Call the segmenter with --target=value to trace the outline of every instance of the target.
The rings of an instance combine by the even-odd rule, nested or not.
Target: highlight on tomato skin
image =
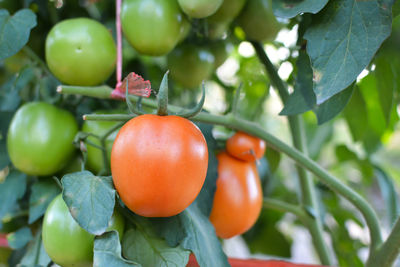
[[[244,233],[252,227],[258,218],[262,208],[262,190],[260,181],[255,162],[248,162],[237,159],[231,156],[226,152],[222,152],[217,155],[218,163],[218,175],[212,210],[210,216],[210,220],[216,231],[217,236],[223,238],[229,238]]]
[[[230,155],[235,157],[241,160],[248,161],[254,161],[261,158],[264,154],[266,149],[266,145],[265,141],[261,139],[247,134],[243,132],[237,132],[231,137],[227,140],[226,147],[227,151]]]
[[[147,217],[167,217],[175,215],[181,212],[189,206],[200,192],[206,177],[208,165],[208,150],[206,140],[197,126],[187,119],[176,116],[162,116],[146,114],[132,119],[123,126],[116,137],[111,154],[111,169],[115,187],[125,205],[136,214]]]

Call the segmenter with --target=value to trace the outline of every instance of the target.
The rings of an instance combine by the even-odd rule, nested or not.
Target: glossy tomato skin
[[[264,154],[266,149],[266,145],[265,141],[261,139],[247,134],[242,132],[237,132],[231,137],[227,140],[226,147],[228,153],[232,156],[241,160],[248,161],[254,161],[261,158]]]
[[[82,132],[94,134],[100,137],[105,134],[111,129],[116,126],[120,122],[110,121],[90,121],[86,120],[82,126]],[[87,161],[86,163],[88,168],[95,173],[99,173],[104,167],[103,154],[101,150],[87,143],[86,145],[87,151]],[[106,138],[105,142],[108,159],[109,161],[111,156],[111,151],[114,140],[117,134],[118,130],[116,130]],[[119,114],[124,113],[119,111],[99,111],[93,112],[96,114]],[[90,136],[86,139],[90,142],[97,145],[101,145],[100,139]]]
[[[239,26],[242,28],[246,35],[246,38],[250,40],[263,42],[264,41],[270,41],[274,40],[277,34],[281,28],[281,26],[274,15],[272,11],[272,7],[271,0],[248,0],[245,5],[243,9],[237,18]]]
[[[223,1],[224,0],[178,0],[180,6],[183,11],[184,12],[189,16],[195,18],[204,18],[214,14],[221,5]]]
[[[261,211],[262,205],[262,191],[259,178],[256,167],[255,162],[247,162],[236,159],[225,152],[222,152],[217,155],[218,163],[218,175],[212,210],[210,216],[210,220],[215,228],[217,236],[224,238],[230,238],[245,232],[254,225]]]
[[[160,56],[166,54],[172,50],[179,40],[183,31],[182,27],[185,27],[183,20],[184,19],[176,0],[125,0],[122,5],[121,14],[121,22],[123,31],[125,36],[131,45],[141,54],[153,56]]]
[[[62,21],[53,27],[47,36],[45,48],[46,61],[51,71],[61,82],[73,85],[90,86],[97,85],[105,81],[111,74],[115,68],[116,60],[116,47],[110,32],[101,24],[94,20],[86,18],[76,18]]]
[[[122,200],[129,209],[142,216],[151,217],[166,217],[175,215],[181,212],[192,203],[200,191],[206,177],[208,162],[208,151],[205,139],[198,127],[188,120],[177,116],[142,115],[132,119],[125,124],[119,132],[112,148],[111,163],[113,182]]]
[[[170,75],[172,79],[182,86],[189,89],[196,88],[201,85],[201,81],[208,79],[212,72],[213,71],[214,57],[210,50],[206,47],[203,47],[192,44],[187,43],[183,43],[176,47],[172,52],[168,54],[167,59],[168,68],[170,71]]]
[[[21,106],[14,116],[8,129],[7,142],[8,153],[14,166],[21,171],[30,175],[50,175],[60,170],[67,164],[74,152],[74,147],[73,142],[75,135],[78,131],[78,126],[72,114],[66,111],[44,102],[32,102]]]
[[[77,222],[73,218],[70,213],[67,206],[64,201],[61,194],[60,194],[50,203],[46,211],[43,223],[42,233],[43,243],[46,251],[50,258],[56,263],[64,267],[87,267],[92,266],[94,240],[94,236],[79,226]],[[124,221],[122,216],[115,211],[109,225],[108,230],[117,230],[121,239],[124,229]]]

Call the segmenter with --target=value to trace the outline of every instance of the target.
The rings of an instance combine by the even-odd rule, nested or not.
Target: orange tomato
[[[192,203],[200,191],[206,176],[208,164],[208,151],[206,141],[198,127],[188,120],[177,116],[142,115],[128,121],[120,130],[113,145],[111,155],[111,167],[114,184],[122,200],[129,209],[140,215],[148,217],[166,217],[175,215],[181,212]]]
[[[266,149],[266,144],[264,140],[252,136],[242,132],[237,132],[231,137],[227,140],[226,147],[227,151],[230,155],[242,160],[247,161],[254,161],[261,158],[264,154]]]
[[[256,167],[255,162],[248,162],[239,160],[231,156],[225,152],[222,152],[217,155],[218,161],[218,175],[212,210],[210,216],[210,220],[215,228],[217,236],[224,238],[229,238],[243,233],[253,226],[257,219],[261,211],[262,205],[262,191],[260,181]]]

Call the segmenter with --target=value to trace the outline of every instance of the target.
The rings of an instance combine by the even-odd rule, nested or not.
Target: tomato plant
[[[207,146],[201,131],[191,122],[178,116],[169,116],[143,115],[131,120],[122,127],[117,136],[112,149],[111,160],[111,167],[114,184],[122,200],[128,208],[140,215],[148,217],[164,217],[176,215],[181,212],[192,203],[200,191],[206,177],[208,158]]]
[[[63,199],[61,193],[51,202],[46,211],[43,223],[42,235],[44,247],[52,260],[59,265],[67,267],[72,266],[91,266],[93,257],[93,248],[94,236],[82,228],[78,224],[71,215],[69,210]],[[109,224],[108,230],[117,230],[121,238],[124,230],[124,219],[119,213],[115,212]]]
[[[33,102],[23,106],[17,111],[12,120],[8,131],[7,140],[7,149],[11,160],[15,167],[28,174],[35,175],[50,175],[62,169],[70,159],[74,152],[73,139],[78,130],[78,126],[72,114],[67,111],[58,108],[50,104],[42,102]]]
[[[124,0],[121,13],[121,18],[122,28],[125,36],[133,47],[139,52],[146,55],[157,56],[166,54],[172,50],[179,40],[186,24],[183,21],[184,19],[180,11],[178,4],[175,0],[170,1],[156,0]]]
[[[224,238],[229,238],[243,233],[249,229],[256,221],[260,213],[262,205],[262,192],[260,182],[255,163],[251,162],[245,162],[237,159],[222,151],[218,156],[218,177],[216,185],[217,187],[214,198],[212,210],[210,216],[210,220],[215,228],[217,236]]]
[[[255,266],[320,264],[326,266],[389,267],[399,265],[400,222],[399,169],[397,162],[399,151],[399,76],[400,62],[399,39],[400,5],[399,1],[313,0],[200,0],[30,1],[0,0],[0,237],[13,251],[8,260],[10,266],[84,265],[122,267],[133,266]],[[47,211],[56,207],[51,202],[61,191],[64,196],[59,198],[67,218],[49,227]],[[122,237],[115,231],[106,231],[115,210],[119,212],[127,228]],[[68,222],[79,232],[78,245],[72,242],[76,234],[59,228]],[[278,261],[251,259],[256,256],[283,259]],[[224,238],[241,235],[230,240]]]
[[[226,147],[228,153],[232,156],[239,159],[246,161],[254,161],[263,157],[266,148],[266,144],[264,140],[254,137],[242,132],[237,132],[231,137],[227,140]]]
[[[172,79],[182,86],[186,88],[195,88],[199,86],[203,80],[206,80],[210,75],[213,69],[214,59],[213,55],[208,48],[199,46],[193,44],[189,44],[183,43],[175,48],[167,57],[168,65],[169,71],[170,69]]]
[[[198,1],[190,0],[178,0],[178,2],[181,8],[185,13],[191,17],[196,18],[202,18],[207,17],[215,13],[219,7],[220,7],[223,2],[223,0],[196,0]]]
[[[46,61],[50,69],[57,78],[64,83],[74,85],[90,86],[99,84],[105,81],[114,70],[116,61],[116,49],[113,38],[107,28],[98,22],[87,18],[77,18],[62,21],[54,26],[49,33],[46,40]]]

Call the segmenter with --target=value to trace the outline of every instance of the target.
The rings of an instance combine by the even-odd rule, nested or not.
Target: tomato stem
[[[231,112],[235,115],[237,115],[239,112],[239,105],[240,95],[242,88],[243,84],[241,82],[240,84],[236,90],[234,96],[232,103],[232,108]]]
[[[315,211],[316,215],[313,221],[307,225],[312,236],[315,247],[323,265],[332,265],[333,263],[332,259],[325,241],[323,238],[323,231],[320,213],[320,208],[318,205],[314,184],[310,175],[305,169],[298,165],[296,165],[297,172],[299,177],[301,197],[301,204],[311,210]],[[273,86],[277,89],[282,102],[285,104],[289,96],[286,84],[283,81],[279,76],[276,69],[269,59],[261,43],[257,42],[251,42],[260,61],[264,66]],[[295,116],[288,116],[288,119],[292,137],[294,147],[307,155],[308,154],[303,126],[302,117],[294,115]]]
[[[161,116],[165,116],[168,115],[168,75],[169,71],[167,71],[164,75],[162,80],[161,83],[160,88],[157,95],[157,104],[158,102],[157,109],[157,115]]]

